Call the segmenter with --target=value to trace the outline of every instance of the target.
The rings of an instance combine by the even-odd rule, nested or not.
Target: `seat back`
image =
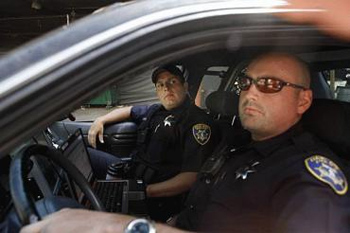
[[[239,96],[233,92],[229,91],[215,91],[211,93],[210,93],[206,99],[206,105],[210,112],[210,114],[216,115],[219,117],[217,118],[224,117],[229,117],[236,116],[238,113],[238,104]]]
[[[316,99],[332,99],[332,93],[330,89],[322,72],[311,72],[311,80],[310,87],[313,92],[313,98]]]
[[[238,115],[238,106],[239,96],[233,92],[229,91],[213,91],[206,99],[206,105],[208,109],[210,114],[215,118],[215,122],[218,126],[220,130],[221,135],[221,139],[225,139],[228,143],[230,138],[234,138],[234,134],[238,132],[241,128],[240,122],[236,119]]]
[[[302,121],[304,128],[317,136],[322,140],[339,156],[347,160],[350,160],[350,103],[336,100],[326,99],[315,99],[312,105],[308,111],[303,115]]]

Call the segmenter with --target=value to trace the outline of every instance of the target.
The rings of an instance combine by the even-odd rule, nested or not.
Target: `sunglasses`
[[[246,75],[242,76],[239,76],[237,80],[237,84],[240,90],[242,91],[246,91],[250,88],[253,83],[255,86],[260,92],[265,93],[276,93],[282,90],[284,88],[283,87],[287,86],[300,89],[307,90],[307,88],[303,87],[303,86],[284,81],[277,78],[269,77],[260,77],[256,79],[254,79]]]

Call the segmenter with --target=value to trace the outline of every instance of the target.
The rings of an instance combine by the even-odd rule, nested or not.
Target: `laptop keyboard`
[[[128,184],[125,182],[97,182],[94,190],[96,194],[100,199],[108,212],[122,212],[123,198],[123,194],[124,186]]]

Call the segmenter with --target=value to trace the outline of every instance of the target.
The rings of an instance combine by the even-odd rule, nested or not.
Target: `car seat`
[[[310,88],[313,92],[313,98],[316,99],[332,99],[332,94],[330,89],[322,72],[311,72],[311,79]]]
[[[310,108],[303,116],[302,121],[304,128],[314,134],[327,144],[338,156],[348,161],[349,161],[350,157],[350,103],[337,100],[325,99],[314,99],[313,103]]]
[[[244,131],[238,118],[238,106],[239,96],[235,92],[229,91],[215,91],[210,93],[206,99],[206,105],[209,111],[209,114],[213,116],[215,122],[218,126],[220,130],[221,139],[222,143],[229,143],[231,146],[245,140],[250,137],[249,131]],[[245,135],[243,136],[237,138],[237,135]],[[241,134],[243,130],[244,134]]]

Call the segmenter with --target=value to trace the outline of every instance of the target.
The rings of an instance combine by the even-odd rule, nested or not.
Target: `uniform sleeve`
[[[147,115],[148,111],[150,108],[150,106],[141,105],[139,106],[133,106],[131,109],[131,118],[135,123],[139,125],[142,121]]]
[[[349,232],[349,221],[348,223],[350,209],[349,194],[343,195],[336,194],[331,188],[317,180],[311,180],[315,177],[301,178],[300,177],[293,180],[289,180],[272,198],[272,210],[273,212],[271,221],[273,222],[272,226],[273,232],[293,233],[302,232],[322,232],[326,233],[336,232],[340,233],[345,232]]]
[[[205,121],[198,121],[192,124],[188,128],[185,133],[184,145],[183,162],[181,172],[198,172],[205,161],[211,154],[215,148],[216,143],[217,145],[218,134],[218,130],[216,126],[212,122],[203,120]]]

